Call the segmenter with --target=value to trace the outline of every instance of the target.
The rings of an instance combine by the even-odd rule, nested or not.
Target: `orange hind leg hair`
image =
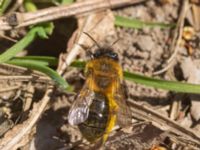
[[[107,124],[106,130],[103,136],[102,143],[104,144],[106,141],[110,132],[111,132],[116,123],[118,106],[117,104],[111,95],[108,96],[109,104],[109,120]]]

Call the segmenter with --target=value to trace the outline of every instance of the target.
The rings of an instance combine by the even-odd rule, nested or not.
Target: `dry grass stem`
[[[21,85],[15,85],[17,86],[13,86],[2,89],[0,89],[0,93],[11,91],[20,89],[21,87]]]
[[[175,31],[174,31],[172,43],[169,49],[171,53],[172,51],[173,53],[167,61],[167,66],[166,66],[162,69],[153,73],[154,75],[158,75],[161,74],[166,71],[170,68],[172,67],[175,62],[175,59],[178,53],[179,46],[179,42],[181,41],[183,30],[184,23],[185,21],[184,22],[187,13],[190,7],[189,2],[189,0],[185,0],[183,3],[182,9],[179,17]]]
[[[129,100],[129,105],[131,108],[132,113],[134,118],[143,119],[143,120],[151,122],[156,126],[161,129],[165,131],[170,132],[170,135],[175,135],[177,136],[176,139],[181,141],[178,142],[187,143],[193,145],[196,150],[195,146],[196,147],[200,147],[200,142],[199,144],[200,139],[200,135],[199,135],[192,130],[188,128],[183,127],[174,121],[169,119],[170,118],[165,117],[161,114],[152,110],[151,108],[148,108],[135,102],[130,102]],[[184,138],[187,139],[189,140],[187,141],[186,139],[184,142]]]
[[[79,15],[83,15],[89,12],[91,12],[103,10],[110,8],[116,8],[124,6],[126,6],[146,1],[144,0],[122,0],[124,1],[118,0],[97,0],[93,1],[86,1],[74,3],[70,5],[66,5],[57,7],[53,7],[40,10],[36,11],[38,12],[20,13],[14,14],[10,14],[10,16],[4,16],[0,18],[0,30],[10,30],[14,28],[9,23],[9,17],[13,17],[13,15],[17,17],[16,24],[18,24],[15,28],[23,27],[31,25],[54,20],[65,17],[75,16]]]
[[[16,126],[4,136],[5,137],[1,139],[0,144],[0,149],[2,150],[6,150],[17,149],[16,145],[23,139],[23,137],[31,132],[31,130],[39,118],[41,117],[42,113],[44,110],[50,99],[50,96],[52,92],[52,86],[49,86],[49,87],[46,92],[43,98],[39,104],[36,104],[34,107],[28,120],[27,120],[21,125]]]

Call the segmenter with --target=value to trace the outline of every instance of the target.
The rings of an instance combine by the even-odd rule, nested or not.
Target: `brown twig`
[[[26,68],[21,67],[2,63],[1,65],[0,63],[0,81],[7,81],[24,82],[29,82],[30,80],[34,82],[38,82],[45,83],[53,84],[53,82],[49,77],[42,73],[37,71],[33,71]]]
[[[0,74],[0,81],[10,81],[21,82],[25,82],[34,81],[40,83],[46,83],[53,84],[53,83],[50,78],[41,76],[39,77],[40,76],[25,75],[19,76],[21,75],[13,76],[7,76],[9,75],[5,76],[1,76]]]
[[[167,132],[172,133],[169,135],[171,135],[175,136],[177,141],[190,145],[194,147],[194,149],[199,149],[200,147],[200,142],[199,144],[200,139],[200,135],[191,130],[191,129],[180,126],[179,124],[174,121],[169,119],[169,118],[163,116],[163,115],[156,112],[151,109],[132,101],[128,101],[129,105],[131,108],[132,113],[134,118],[136,118],[140,120],[142,119],[143,120],[152,122],[152,124]]]
[[[31,130],[41,115],[49,101],[50,97],[50,95],[52,92],[52,86],[50,86],[47,90],[41,102],[33,108],[30,118],[24,123],[23,122],[23,126],[20,126],[20,131],[18,128],[17,133],[13,134],[12,134],[8,137],[5,136],[2,140],[1,138],[0,149],[2,150],[6,150],[15,149],[19,148],[17,146],[24,136],[30,133]],[[16,132],[14,129],[13,132]],[[12,132],[12,129],[11,131],[8,132]],[[17,129],[17,126],[16,127]]]
[[[21,75],[19,76],[24,75],[29,75],[27,74],[31,75],[29,74],[36,76],[36,77],[39,76],[44,76],[46,75],[38,71],[31,71],[31,70],[26,68],[13,65],[8,64],[0,63],[0,74],[5,75],[10,75],[8,76],[15,75]]]
[[[26,116],[27,116],[27,112],[30,110],[31,106],[31,105],[33,101],[34,100],[33,95],[35,91],[35,89],[31,82],[29,82],[26,87],[26,91],[24,95],[23,104],[23,112],[21,116],[21,120],[25,120]]]
[[[170,49],[170,52],[174,52],[173,53],[169,59],[167,61],[167,66],[166,66],[162,69],[153,73],[155,75],[161,74],[162,73],[166,71],[170,68],[171,68],[175,61],[176,55],[177,57],[179,47],[179,43],[182,37],[183,28],[184,24],[184,20],[186,16],[187,12],[189,9],[189,0],[185,0],[184,2],[183,0],[183,4],[181,12],[179,16],[179,17],[175,31],[174,31],[172,43],[169,49]]]
[[[24,0],[17,0],[13,6],[9,9],[7,14],[11,13],[15,11],[22,5]]]
[[[20,89],[21,87],[21,85],[15,85],[17,86],[12,86],[7,88],[1,89],[0,88],[0,93],[11,91]]]
[[[5,35],[2,33],[0,33],[0,38],[3,38],[7,40],[11,41],[15,43],[18,41],[10,37]]]
[[[0,30],[9,30],[15,28],[24,27],[30,25],[37,24],[43,22],[49,21],[65,17],[67,17],[79,15],[83,15],[89,12],[104,10],[108,8],[116,8],[129,5],[136,4],[141,2],[148,1],[146,0],[100,0],[93,1],[89,0],[87,1],[79,2],[68,5],[53,7],[40,10],[36,12],[22,13],[12,14],[8,16],[6,16],[0,17]],[[16,18],[16,26],[12,26],[9,22],[10,18]]]

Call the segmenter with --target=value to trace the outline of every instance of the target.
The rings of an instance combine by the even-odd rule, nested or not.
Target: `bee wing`
[[[94,92],[87,87],[87,85],[86,83],[78,95],[71,107],[69,111],[68,118],[68,120],[69,124],[73,125],[77,125],[83,122],[88,118],[89,112],[89,108],[94,98]]]
[[[117,103],[119,107],[119,109],[117,113],[117,124],[122,127],[124,127],[131,124],[131,111],[127,104],[127,100],[126,102],[127,97],[125,93],[125,89],[126,89],[124,84],[119,84],[121,85],[118,85],[117,91],[114,96]]]

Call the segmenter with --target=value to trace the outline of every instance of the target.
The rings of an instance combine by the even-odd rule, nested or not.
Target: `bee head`
[[[97,50],[92,56],[94,58],[99,58],[106,57],[114,60],[117,61],[119,60],[118,56],[119,55],[112,50],[112,49],[101,48]]]

